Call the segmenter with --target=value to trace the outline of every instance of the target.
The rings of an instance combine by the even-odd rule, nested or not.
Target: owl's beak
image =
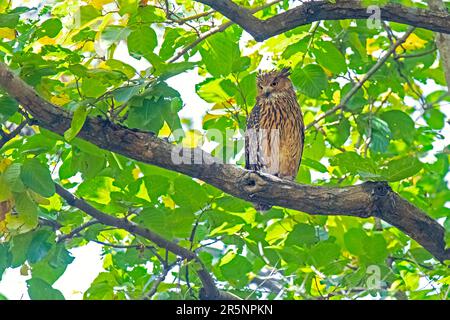
[[[271,92],[267,89],[266,88],[263,92],[264,96],[267,98],[270,96]]]

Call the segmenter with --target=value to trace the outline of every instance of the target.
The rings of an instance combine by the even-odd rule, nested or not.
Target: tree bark
[[[262,41],[297,27],[317,21],[326,20],[361,19],[366,19],[372,16],[372,12],[362,5],[360,0],[340,0],[335,3],[331,1],[310,1],[265,20],[261,20],[253,16],[249,10],[242,7],[229,0],[215,1],[217,0],[195,0],[206,5],[216,10],[231,20],[236,23],[253,36],[255,40]],[[382,20],[406,24],[442,33],[450,34],[450,16],[447,12],[427,10],[403,6],[398,4],[387,4],[383,6],[379,6]]]
[[[450,34],[438,33],[436,36],[436,44],[439,51],[442,66],[444,70],[446,80],[449,94],[450,92]],[[448,12],[442,0],[427,0],[431,10],[435,11]]]
[[[297,210],[314,215],[345,215],[363,218],[378,217],[398,228],[418,242],[440,261],[450,259],[450,250],[445,249],[444,228],[437,222],[392,191],[386,182],[369,182],[359,185],[339,188],[303,185],[271,176],[248,171],[229,164],[223,164],[216,158],[198,148],[194,149],[179,149],[175,146],[158,138],[154,134],[128,129],[101,118],[88,118],[78,136],[104,149],[121,154],[132,159],[178,172],[204,181],[229,194],[248,201],[271,204]],[[44,100],[28,85],[18,77],[4,64],[0,62],[0,84],[10,96],[14,98],[33,116],[38,125],[61,135],[70,127],[72,114]],[[172,156],[180,152],[187,156],[185,163],[174,163]],[[201,164],[194,163],[200,160]]]

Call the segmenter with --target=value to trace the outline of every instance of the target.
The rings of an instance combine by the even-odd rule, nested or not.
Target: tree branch
[[[120,219],[104,213],[95,208],[85,201],[77,198],[71,193],[58,184],[55,183],[56,193],[66,200],[68,204],[81,210],[95,219],[97,223],[99,222],[103,224],[116,227],[127,231],[134,235],[139,235],[154,243],[160,247],[164,248],[188,261],[194,260],[200,267],[197,271],[199,278],[202,283],[203,287],[200,291],[201,298],[207,300],[213,300],[236,299],[234,296],[226,292],[220,291],[216,286],[214,280],[201,261],[198,257],[196,253],[165,239],[159,235],[148,229],[140,226],[133,222],[126,219]]]
[[[450,92],[450,35],[448,34],[438,33],[436,36],[436,44],[439,50],[441,62],[444,72],[447,84],[448,92]],[[430,8],[434,11],[446,12],[447,10],[445,5],[442,0],[427,0]]]
[[[368,79],[378,71],[387,60],[396,50],[399,46],[403,44],[415,29],[415,27],[410,27],[406,33],[396,42],[392,45],[389,49],[372,67],[349,91],[341,100],[339,104],[331,109],[327,111],[306,126],[306,129],[308,129],[316,124],[323,119],[333,114],[339,110],[345,107],[346,105],[354,95],[364,84]]]
[[[195,253],[165,239],[159,235],[145,228],[141,227],[135,223],[126,219],[120,219],[104,213],[95,208],[85,201],[77,198],[58,184],[55,184],[57,194],[61,196],[68,204],[81,210],[89,215],[101,223],[107,225],[112,226],[126,230],[133,234],[142,236],[159,246],[167,249],[175,254],[180,256],[188,260],[192,260],[196,258]]]
[[[118,153],[135,160],[154,165],[184,174],[204,181],[231,195],[249,201],[280,206],[316,215],[346,215],[364,218],[371,217],[378,217],[398,228],[422,245],[439,260],[450,259],[450,250],[445,250],[444,228],[437,222],[392,191],[386,182],[367,182],[360,185],[345,187],[330,187],[303,185],[271,176],[248,171],[229,164],[224,164],[216,158],[198,148],[192,149],[180,148],[158,138],[153,134],[128,129],[98,117],[87,119],[78,137],[94,144],[103,149]],[[40,126],[61,135],[70,127],[72,117],[71,113],[54,105],[43,99],[28,85],[18,77],[4,64],[0,62],[0,84],[10,96],[14,98],[31,114]],[[121,220],[120,227],[142,236],[180,255],[194,259],[196,254],[169,242],[161,237],[126,220]],[[93,208],[86,208],[85,202],[80,203],[67,191],[56,188],[72,202],[95,213],[94,218],[105,224],[117,223],[116,219]],[[182,154],[185,161],[178,163],[173,157]],[[200,160],[201,164],[197,164],[193,160]]]
[[[217,33],[225,30],[229,27],[235,23],[232,21],[228,21],[219,26],[209,30],[209,31],[205,32],[199,36],[196,40],[186,46],[181,50],[174,56],[167,61],[169,63],[174,62],[180,58],[185,54],[207,38]],[[259,7],[247,9],[250,13],[255,13],[271,6],[277,3],[281,2],[281,0],[275,0]]]
[[[94,219],[93,219],[72,230],[70,233],[61,235],[57,240],[57,243],[60,243],[66,240],[71,239],[75,237],[82,231],[85,229],[90,227],[91,226],[99,223],[100,222]]]
[[[28,123],[28,121],[26,120],[24,120],[12,131],[9,133],[4,132],[0,127],[0,137],[1,135],[2,139],[0,139],[0,148],[1,148],[9,141],[19,134],[22,130]]]
[[[291,29],[317,21],[324,20],[366,19],[371,17],[373,13],[361,4],[360,0],[341,0],[334,3],[330,1],[310,1],[265,20],[261,20],[253,16],[249,10],[240,6],[229,0],[215,1],[217,0],[195,0],[204,4],[221,13],[234,22],[238,24],[258,41],[262,41]],[[447,12],[435,11],[409,7],[391,3],[383,6],[379,6],[382,20],[390,21],[409,25],[443,33],[450,34],[450,16]]]

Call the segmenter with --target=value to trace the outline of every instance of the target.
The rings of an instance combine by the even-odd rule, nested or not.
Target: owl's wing
[[[301,117],[300,128],[300,154],[298,166],[297,171],[300,166],[302,160],[304,148],[305,136],[305,129],[303,119],[303,117]]]
[[[259,154],[260,154],[259,137],[258,139],[259,131],[260,106],[257,103],[252,110],[247,120],[247,129],[245,133],[245,169],[257,171],[260,169],[260,165]]]

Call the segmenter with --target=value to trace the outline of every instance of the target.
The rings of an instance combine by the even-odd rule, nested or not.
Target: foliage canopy
[[[299,27],[258,44],[235,23],[214,33],[228,19],[193,0],[159,1],[115,0],[43,1],[36,7],[13,6],[6,1],[0,3],[0,58],[45,99],[74,113],[72,125],[63,137],[34,125],[22,129],[22,134],[5,140],[0,149],[0,281],[5,269],[20,267],[26,277],[30,299],[64,299],[63,293],[51,287],[73,260],[69,250],[96,241],[103,245],[103,271],[84,294],[84,299],[141,299],[157,284],[152,299],[195,299],[202,285],[195,272],[196,264],[181,259],[145,239],[120,229],[90,222],[92,217],[64,202],[55,192],[54,180],[103,212],[119,218],[127,218],[188,249],[195,250],[222,289],[243,298],[292,299],[373,297],[377,298],[448,299],[450,287],[450,274],[446,265],[438,262],[427,251],[396,228],[376,220],[341,216],[314,216],[276,206],[264,215],[255,211],[251,204],[187,176],[129,159],[119,154],[103,150],[77,137],[87,117],[105,117],[131,128],[158,133],[159,137],[193,148],[211,140],[210,131],[217,130],[228,138],[214,143],[212,154],[237,165],[243,165],[242,137],[247,115],[255,103],[257,69],[290,66],[306,125],[337,106],[354,85],[409,28],[405,25],[390,22],[371,29],[366,20],[325,21]],[[387,181],[396,192],[445,226],[448,235],[450,231],[449,191],[448,186],[449,150],[443,132],[448,129],[448,114],[443,111],[450,101],[446,90],[445,71],[440,61],[433,32],[416,28],[411,35],[346,104],[307,130],[304,158],[296,181],[300,183],[346,187],[364,181]],[[212,107],[202,118],[202,128],[194,128],[191,119],[180,118],[179,110],[195,107],[168,84],[168,79],[185,79],[194,72],[202,79],[196,86],[196,94]],[[5,91],[0,91],[0,123],[6,136],[27,118],[23,110]],[[291,2],[284,0],[258,11],[255,16],[265,19],[289,8]],[[136,70],[123,52],[124,48],[132,58],[150,64],[148,70]],[[263,0],[240,1],[239,5],[255,8],[267,4]],[[394,2],[410,6],[425,6],[414,1],[398,0]],[[204,40],[190,46],[209,32]]]

